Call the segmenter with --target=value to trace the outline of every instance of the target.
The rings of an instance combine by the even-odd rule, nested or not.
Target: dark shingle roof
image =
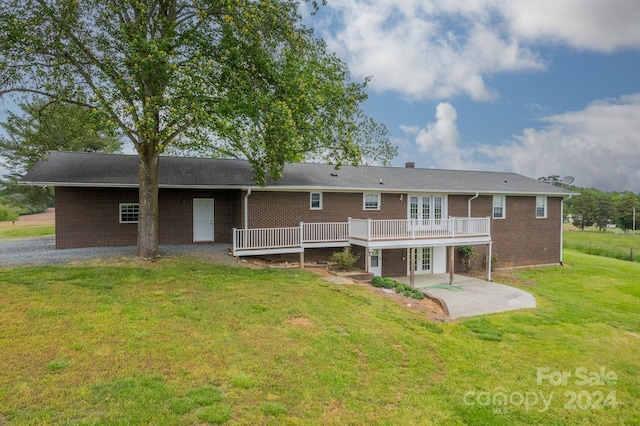
[[[286,165],[282,180],[269,182],[266,189],[339,190],[360,190],[404,192],[488,193],[558,195],[570,195],[569,191],[514,173],[390,167],[358,166],[360,167],[344,166],[338,170],[327,164],[291,163]],[[46,159],[36,164],[22,179],[22,184],[61,186],[129,187],[137,187],[138,156],[132,155],[89,153],[51,152]],[[241,188],[254,187],[251,165],[246,160],[191,158],[162,156],[159,162],[159,187]]]

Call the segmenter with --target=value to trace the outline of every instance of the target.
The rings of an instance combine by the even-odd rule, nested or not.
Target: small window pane
[[[505,218],[505,196],[494,196],[493,199],[493,218]]]
[[[410,196],[410,218],[413,219],[417,219],[418,217],[418,197],[414,196]]]
[[[537,196],[536,199],[536,217],[539,218],[546,218],[546,197],[542,196]]]
[[[120,213],[120,223],[137,223],[139,215],[139,203],[123,203],[119,205]]]
[[[322,194],[320,193],[310,193],[310,208],[319,210],[322,209]]]
[[[364,208],[367,209],[379,209],[379,194],[364,194]]]

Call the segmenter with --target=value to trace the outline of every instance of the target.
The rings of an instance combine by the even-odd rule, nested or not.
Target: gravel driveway
[[[20,239],[0,239],[0,267],[24,265],[57,265],[77,261],[87,261],[96,259],[107,260],[122,257],[133,257],[135,253],[135,247],[108,247],[73,249],[55,250],[55,236],[47,236],[45,237],[35,237]],[[188,255],[195,254],[206,258],[217,264],[234,265],[242,264],[238,259],[228,255],[229,244],[199,244],[197,245],[164,245],[159,247],[161,256]]]

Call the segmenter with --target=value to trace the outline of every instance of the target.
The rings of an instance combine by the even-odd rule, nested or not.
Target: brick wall
[[[63,248],[102,246],[127,246],[136,244],[137,224],[120,224],[118,204],[138,201],[137,190],[57,187],[56,192],[56,247]],[[249,228],[298,226],[300,222],[345,222],[347,218],[402,219],[407,218],[407,194],[400,201],[400,194],[381,194],[381,210],[363,210],[362,193],[323,192],[323,210],[310,210],[309,192],[254,191],[248,196]],[[560,258],[561,197],[547,197],[547,219],[535,219],[535,196],[507,196],[506,219],[491,219],[493,252],[498,258],[498,267],[519,266],[558,263]],[[216,242],[232,243],[232,227],[243,227],[244,192],[236,191],[176,190],[160,190],[159,207],[159,244],[190,244],[193,240],[193,198],[214,198],[214,237]],[[395,249],[383,251],[383,276],[406,275],[406,250]],[[468,195],[449,195],[448,200],[448,215],[456,217],[467,217]],[[492,196],[480,196],[472,201],[471,216],[476,217],[492,217]],[[485,268],[486,245],[474,246],[477,253],[473,263],[476,269]],[[307,259],[321,260],[322,256],[329,256],[334,249],[307,254]],[[365,250],[354,247],[361,255],[359,266],[365,266]],[[462,262],[456,249],[456,271],[462,271]]]
[[[506,196],[506,219],[491,219],[491,231],[493,243],[492,253],[497,257],[497,267],[505,267],[550,264],[558,263],[560,259],[560,227],[562,222],[561,211],[562,197],[547,197],[547,218],[541,219],[535,217],[536,196]],[[492,217],[493,196],[480,196],[471,202],[471,217]],[[449,215],[454,216],[467,216],[467,200],[472,196],[449,196]],[[477,254],[473,262],[475,269],[485,268],[486,250],[486,245],[473,246]],[[456,270],[461,272],[463,264],[456,249]]]
[[[407,206],[406,195],[403,195],[403,201],[400,201],[400,194],[381,194],[381,210],[363,210],[363,193],[345,193],[327,192],[323,193],[323,210],[310,210],[309,192],[288,192],[254,191],[248,198],[249,228],[278,227],[285,227],[298,226],[301,221],[309,223],[316,222],[346,222],[348,217],[354,218],[389,219],[405,219],[407,215]]]
[[[86,247],[113,246],[131,246],[137,243],[137,223],[119,223],[119,203],[138,203],[138,191],[134,189],[72,188],[64,187],[57,187],[55,193],[56,221],[56,247],[60,249]],[[214,198],[214,242],[232,243],[232,230],[238,207],[239,191],[197,191],[177,190],[159,190],[159,244],[188,244],[193,242],[193,198]]]
[[[392,277],[407,276],[407,260],[406,262],[407,249],[387,249],[382,251],[382,277]]]

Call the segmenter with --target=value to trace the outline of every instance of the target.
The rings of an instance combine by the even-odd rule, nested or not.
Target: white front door
[[[382,276],[382,250],[370,250],[370,268],[369,272],[373,273],[374,276]]]
[[[193,201],[193,238],[194,242],[210,241],[214,241],[214,199],[201,199],[195,198]]]

